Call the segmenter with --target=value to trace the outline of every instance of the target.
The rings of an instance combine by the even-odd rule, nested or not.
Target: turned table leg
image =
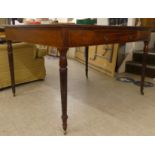
[[[66,56],[68,48],[61,48],[60,50],[59,48],[60,54],[59,62],[60,68],[60,81],[61,97],[62,113],[62,118],[63,126],[64,134],[66,134],[67,128],[67,117],[68,119],[67,112],[67,56]]]
[[[150,42],[146,41],[144,43],[144,50],[143,57],[142,68],[141,81],[141,94],[144,95],[144,84],[146,69],[147,61],[148,47],[148,43]]]
[[[11,84],[13,96],[15,96],[15,82],[14,67],[13,53],[12,42],[11,41],[7,41],[8,56],[9,64],[10,74],[11,80]]]
[[[85,47],[85,70],[86,76],[88,79],[88,53],[89,47],[87,47],[89,46]]]

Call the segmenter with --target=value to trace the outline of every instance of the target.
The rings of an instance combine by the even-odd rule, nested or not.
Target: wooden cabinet
[[[99,71],[103,72],[108,75],[113,77],[115,75],[115,71],[117,56],[118,51],[119,47],[119,45],[117,44],[110,44],[108,45],[103,45],[93,46],[89,46],[89,56],[88,63],[89,61],[89,66]],[[84,56],[85,52],[85,47],[80,47],[76,49],[76,53],[75,56],[76,60],[80,61],[80,62],[84,63],[85,58]]]

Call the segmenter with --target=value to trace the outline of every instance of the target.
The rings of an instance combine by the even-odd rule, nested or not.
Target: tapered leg
[[[9,67],[10,71],[11,83],[13,96],[15,96],[15,82],[14,67],[13,53],[12,42],[11,41],[7,41],[8,49],[8,53]]]
[[[144,47],[143,60],[142,68],[141,81],[141,89],[140,87],[141,91],[140,89],[142,95],[144,95],[144,84],[145,76],[147,61],[148,47],[148,43],[150,42],[146,41],[144,43]]]
[[[85,70],[86,76],[88,79],[88,50],[89,48],[87,47],[89,46],[85,47]]]
[[[68,48],[61,48],[60,50],[59,48],[60,54],[59,62],[60,68],[60,82],[61,96],[62,112],[62,118],[63,126],[64,134],[66,134],[67,128],[67,117],[68,119],[67,110],[67,56],[66,56]]]

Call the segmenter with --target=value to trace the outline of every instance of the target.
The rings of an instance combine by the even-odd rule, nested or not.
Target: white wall
[[[128,53],[132,53],[135,48],[135,42],[131,43],[126,43],[126,47],[125,52]],[[128,18],[128,24],[126,25],[130,26],[134,26],[135,24],[135,18]]]
[[[149,48],[153,48],[155,43],[155,33],[151,33],[151,39],[149,44]],[[135,49],[138,50],[143,50],[144,44],[144,42],[138,42],[136,43],[135,44]]]
[[[108,18],[97,18],[97,25],[108,25]]]

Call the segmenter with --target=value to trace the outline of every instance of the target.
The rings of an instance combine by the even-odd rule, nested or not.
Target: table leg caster
[[[64,130],[64,135],[67,135],[67,130]]]

